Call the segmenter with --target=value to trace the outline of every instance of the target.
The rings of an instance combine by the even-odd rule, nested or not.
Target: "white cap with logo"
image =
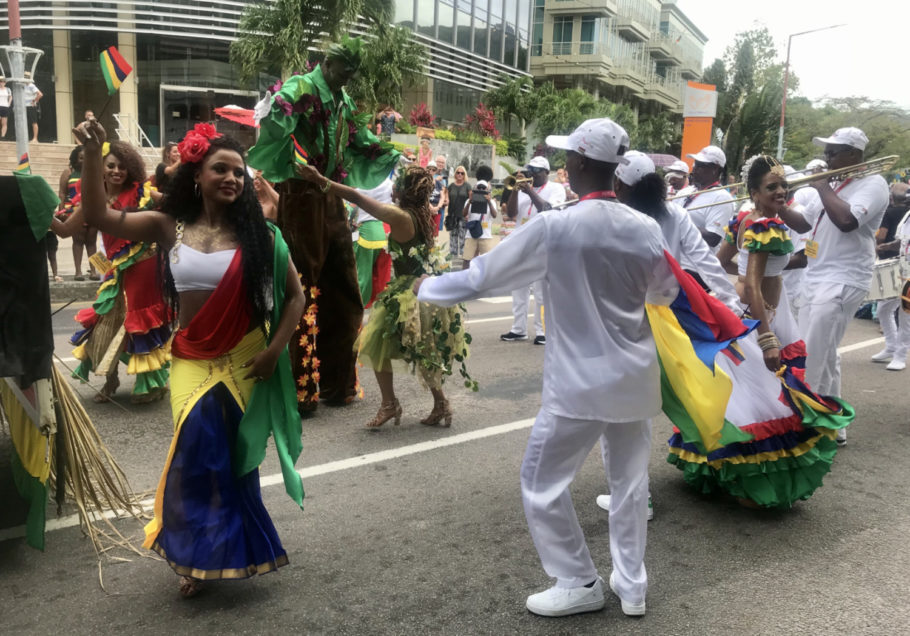
[[[676,160],[665,169],[666,172],[676,172],[688,175],[690,173],[690,169],[687,163],[681,160]]]
[[[572,151],[594,160],[615,164],[624,164],[629,162],[623,157],[630,144],[629,136],[623,128],[608,118],[600,118],[586,120],[568,136],[551,135],[546,137],[546,143],[549,147]]]
[[[545,169],[548,173],[550,170],[550,165],[548,161],[545,157],[541,156],[535,156],[530,160],[526,166],[526,169],[533,168]]]
[[[725,153],[717,146],[710,145],[704,148],[696,154],[687,154],[687,157],[694,159],[692,160],[702,163],[719,165],[722,169],[726,164],[726,160]]]
[[[804,172],[807,171],[819,170],[824,171],[828,169],[828,163],[821,159],[813,159],[807,163]]]
[[[863,131],[854,127],[844,127],[836,130],[834,134],[830,137],[813,137],[813,144],[821,146],[830,145],[846,145],[860,150],[864,150],[869,140]]]
[[[646,175],[655,172],[655,164],[646,154],[638,151],[629,151],[623,156],[628,160],[627,164],[618,166],[615,172],[615,176],[627,186],[632,186],[636,184]]]

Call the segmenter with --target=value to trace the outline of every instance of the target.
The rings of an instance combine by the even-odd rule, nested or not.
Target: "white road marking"
[[[513,320],[512,314],[507,316],[503,316],[487,318],[477,319],[470,319],[466,321],[466,325],[478,324],[506,320]],[[528,314],[529,319],[533,317],[533,314]]]
[[[493,304],[501,304],[508,303],[512,301],[512,296],[502,296],[498,297],[492,297],[476,299],[480,302],[488,303]]]
[[[528,428],[533,425],[534,418],[528,418],[442,438],[335,461],[298,470],[298,474],[304,479],[392,460],[411,455],[435,450]],[[79,516],[75,514],[47,521],[46,532],[78,526],[80,522]],[[880,337],[859,342],[839,348],[837,353],[845,353],[869,347],[883,342],[884,338]],[[25,526],[17,526],[0,530],[0,541],[25,537]],[[262,488],[282,484],[283,478],[281,473],[261,477],[260,483]],[[148,498],[139,502],[143,509],[150,510],[154,503],[154,498]],[[123,516],[121,511],[105,511],[102,516],[107,519]],[[474,322],[500,320],[505,318],[480,319]]]

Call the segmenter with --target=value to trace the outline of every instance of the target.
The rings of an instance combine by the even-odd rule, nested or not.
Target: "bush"
[[[447,141],[456,141],[456,134],[448,130],[442,129],[437,129],[435,132],[435,138],[440,140]]]
[[[401,142],[392,141],[391,144],[396,151],[403,153],[407,148],[416,153],[417,151],[416,147],[412,145]]]
[[[408,118],[408,123],[413,126],[428,127],[434,127],[436,119],[429,110],[425,102],[421,102],[413,107]]]
[[[409,123],[402,118],[396,124],[396,131],[403,134],[415,134],[415,127],[410,125]]]
[[[499,156],[504,156],[509,155],[509,144],[506,140],[502,139],[497,139],[494,144],[496,153]]]
[[[506,154],[518,160],[519,162],[524,163],[526,159],[526,139],[519,135],[510,135],[504,138],[508,144],[508,151]],[[498,148],[496,153],[499,153]]]

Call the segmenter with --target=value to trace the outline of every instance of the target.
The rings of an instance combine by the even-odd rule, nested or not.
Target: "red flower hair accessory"
[[[222,136],[216,130],[213,125],[206,123],[200,123],[195,125],[192,131],[189,131],[184,138],[178,145],[178,149],[182,163],[196,163],[201,161],[207,153],[210,147],[210,140]]]

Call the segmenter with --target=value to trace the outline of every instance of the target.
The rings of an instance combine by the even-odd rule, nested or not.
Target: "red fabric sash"
[[[180,329],[175,336],[172,345],[172,354],[177,357],[187,359],[213,359],[233,349],[248,332],[251,318],[249,313],[246,289],[243,277],[241,250],[238,249],[228,269],[222,278],[218,286],[186,328]]]

